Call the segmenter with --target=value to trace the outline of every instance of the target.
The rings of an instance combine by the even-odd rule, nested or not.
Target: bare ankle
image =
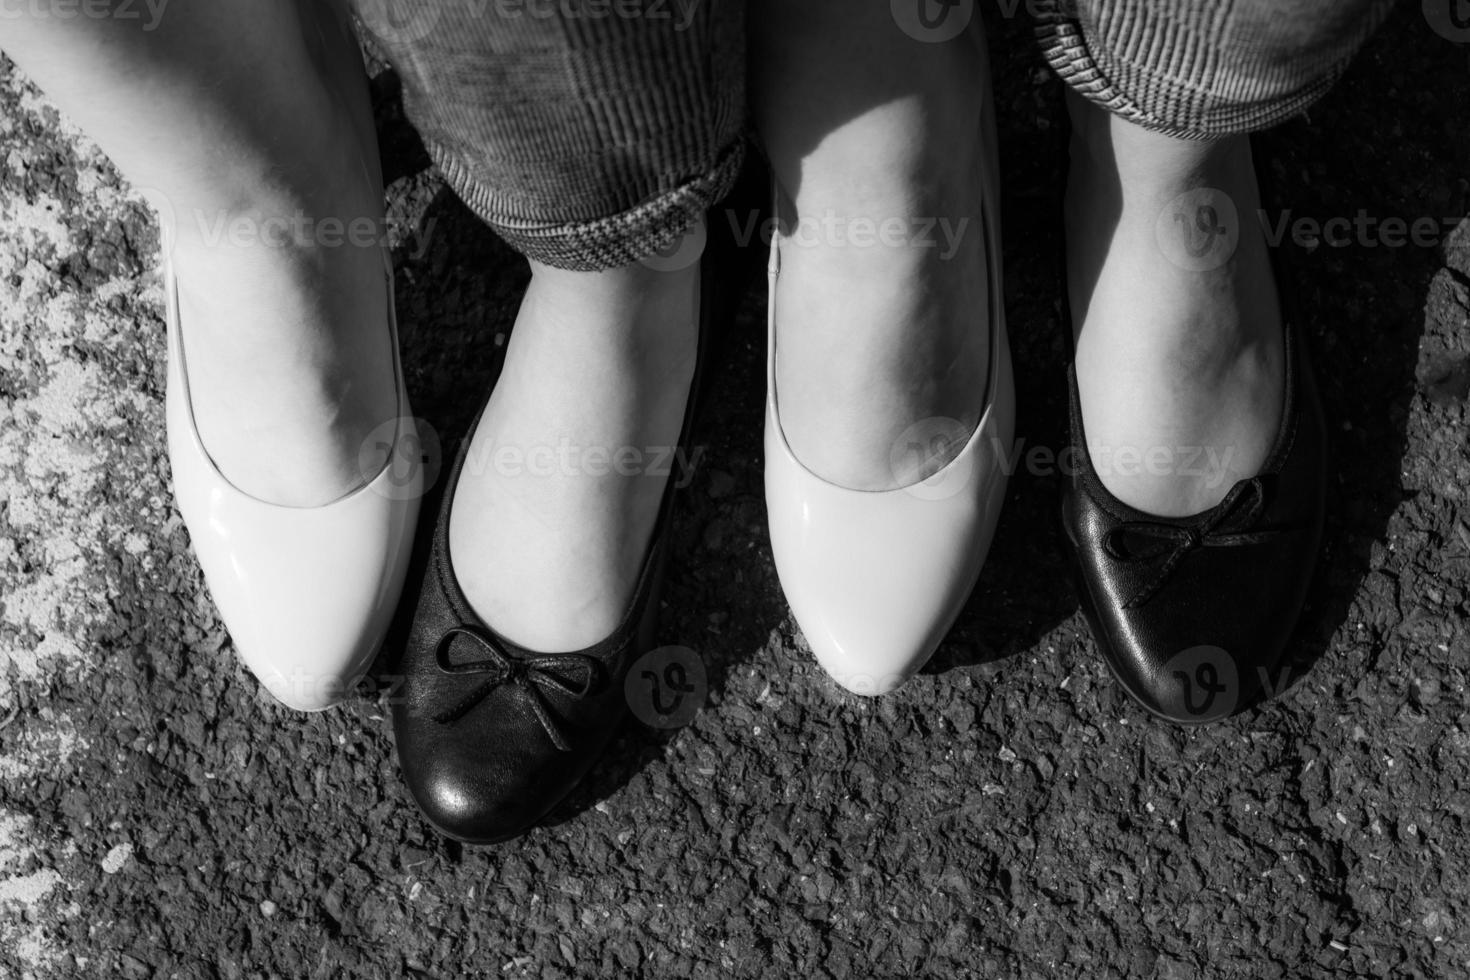
[[[568,271],[532,262],[533,280],[525,301],[538,309],[534,328],[562,342],[592,349],[610,370],[621,370],[633,377],[656,375],[692,366],[698,345],[700,268],[697,250],[689,263],[672,269],[641,263],[601,272]]]

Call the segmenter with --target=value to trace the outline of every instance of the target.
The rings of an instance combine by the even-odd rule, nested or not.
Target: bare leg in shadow
[[[0,20],[0,47],[158,208],[177,283],[197,427],[216,465],[239,489],[273,503],[310,507],[335,500],[362,483],[361,448],[371,431],[397,413],[380,234],[383,210],[372,120],[359,52],[339,0],[212,0],[208,3],[171,5],[152,17],[63,15],[41,4]]]
[[[824,480],[856,489],[883,490],[912,484],[943,467],[964,444],[983,408],[989,357],[981,175],[986,159],[980,112],[990,76],[978,19],[957,37],[937,44],[918,39],[901,29],[885,4],[852,4],[843,0],[755,0],[751,16],[751,59],[755,117],[781,189],[782,273],[776,293],[779,343],[776,371],[785,434],[798,460]],[[959,421],[962,434],[937,456],[894,455],[893,449],[916,423],[938,418]]]

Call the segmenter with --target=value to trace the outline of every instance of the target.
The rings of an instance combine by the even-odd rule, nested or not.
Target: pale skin
[[[1237,480],[1257,474],[1269,455],[1277,435],[1284,403],[1284,334],[1263,231],[1255,218],[1260,206],[1249,143],[1244,137],[1210,141],[1178,140],[1152,133],[1073,97],[1068,100],[1073,121],[1072,162],[1065,210],[1069,291],[1074,319],[1079,392],[1091,455],[1116,458],[1120,447],[1135,447],[1141,460],[1151,450],[1161,460],[1172,451],[1178,466],[1116,466],[1101,475],[1109,491],[1146,513],[1176,517],[1195,515],[1219,502]],[[1179,266],[1170,233],[1169,203],[1201,186],[1219,189],[1234,202],[1239,239],[1227,262],[1202,272]],[[1186,458],[1195,446],[1208,451],[1191,465]]]
[[[178,220],[172,252],[198,430],[212,458],[235,486],[270,502],[308,507],[331,502],[363,483],[360,446],[397,411],[381,249],[304,241],[287,248],[213,241],[205,232],[222,218],[382,219],[381,179],[360,63],[337,0],[217,0],[168,7],[151,32],[135,21],[29,16],[0,20],[0,48],[109,154],[129,182],[163,195]],[[945,220],[966,231],[946,250],[893,241],[855,248],[813,239],[783,250],[777,371],[785,433],[797,456],[819,476],[856,489],[891,489],[924,477],[947,459],[894,461],[892,446],[915,423],[941,416],[972,430],[982,411],[989,347],[980,221],[980,86],[988,84],[978,32],[943,45],[922,45],[896,30],[885,5],[853,6],[849,0],[756,0],[752,22],[753,108],[782,192],[783,219]],[[495,465],[495,449],[562,445],[659,451],[677,442],[696,357],[699,264],[668,272],[639,264],[594,274],[532,264],[533,277],[456,496],[450,531],[455,570],[475,611],[513,641],[545,653],[580,649],[604,639],[624,617],[666,484],[664,474],[574,467],[540,475]],[[1160,207],[1183,191],[1205,183],[1228,191],[1246,216],[1258,206],[1244,141],[1190,142],[1155,135],[1073,99],[1073,163],[1067,195],[1068,286],[1076,323],[1079,384],[1092,448],[1214,445],[1225,465],[1198,477],[1104,474],[1104,483],[1126,502],[1158,515],[1189,514],[1209,506],[1264,461],[1281,414],[1282,335],[1260,232],[1248,221],[1235,256],[1215,271],[1187,272],[1170,263],[1153,238]]]
[[[604,273],[568,272],[533,264],[533,276],[509,342],[504,368],[477,430],[455,498],[450,525],[450,550],[457,577],[476,611],[501,634],[529,649],[545,652],[576,651],[600,642],[617,628],[627,610],[651,537],[668,473],[654,458],[677,444],[697,355],[698,262],[678,271],[657,271],[639,265]],[[639,467],[603,465],[584,450],[598,446],[609,460],[621,450],[652,451]],[[536,468],[534,454],[566,443],[584,451],[552,466]],[[501,448],[513,448],[526,465],[507,463]]]
[[[310,229],[326,218],[382,220],[382,206],[371,118],[356,50],[347,40],[345,15],[336,4],[250,0],[170,5],[149,31],[140,20],[52,15],[44,11],[0,19],[0,48],[100,146],[134,187],[145,188],[177,218],[172,253],[196,419],[203,442],[223,474],[241,490],[274,503],[311,507],[341,497],[363,481],[357,450],[374,428],[397,414],[382,254],[377,246],[323,246],[314,232],[281,248],[265,243],[264,222],[271,217],[302,215]],[[215,242],[210,233],[222,223],[241,226],[248,234]]]
[[[1199,273],[1179,268],[1158,245],[1154,229],[1162,209],[1183,191],[1210,185],[1230,194],[1241,216],[1254,216],[1259,203],[1246,140],[1192,141],[1160,136],[1073,97],[1068,102],[1075,132],[1066,207],[1068,283],[1076,330],[1076,361],[1089,446],[1111,460],[1126,446],[1141,454],[1167,446],[1176,465],[1109,468],[1103,483],[1123,501],[1153,514],[1182,517],[1218,504],[1236,480],[1256,473],[1269,453],[1281,415],[1283,358],[1280,321],[1260,226],[1246,220],[1235,256],[1219,268]],[[939,45],[916,41],[896,28],[885,5],[855,5],[839,0],[754,0],[751,44],[755,116],[790,212],[800,215],[978,217],[977,175],[985,164],[975,139],[980,86],[987,85],[979,30]],[[988,347],[975,311],[984,310],[982,236],[971,234],[949,262],[937,250],[908,247],[855,249],[839,240],[784,244],[777,296],[777,382],[786,437],[799,459],[822,478],[857,489],[887,490],[921,478],[947,460],[929,460],[927,468],[895,469],[892,448],[910,426],[934,417],[956,420],[972,431],[982,406]]]
[[[887,4],[854,4],[840,0],[755,0],[751,17],[751,76],[755,119],[782,191],[781,218],[823,231],[784,240],[776,295],[778,353],[775,372],[783,429],[796,457],[819,477],[852,489],[885,490],[915,482],[948,460],[923,460],[902,453],[896,470],[890,450],[914,424],[935,417],[959,420],[966,432],[978,424],[988,369],[987,306],[979,183],[982,161],[980,101],[955,94],[978,92],[985,81],[980,39],[967,35],[943,45],[918,44],[895,27]],[[908,220],[916,230],[927,218],[947,218],[966,229],[953,253],[903,240],[854,245],[851,229],[896,217]]]
[[[240,489],[272,503],[309,507],[329,503],[364,483],[360,449],[398,410],[389,341],[383,257],[377,245],[267,247],[212,238],[210,230],[243,219],[263,228],[269,219],[304,214],[308,222],[382,220],[381,180],[360,58],[337,0],[214,0],[169,6],[150,31],[134,19],[28,16],[0,19],[0,48],[100,145],[130,182],[161,196],[178,219],[172,250],[195,414],[202,441],[224,476]],[[699,264],[664,272],[640,265],[598,273],[570,272],[532,263],[533,278],[507,351],[506,367],[472,448],[557,446],[564,437],[583,447],[659,449],[676,444],[696,355]],[[666,481],[662,475],[616,469],[606,476],[577,472],[514,476],[486,467],[468,471],[458,487],[450,536],[455,569],[475,610],[516,643],[547,652],[579,649],[601,640],[618,625],[633,591]]]

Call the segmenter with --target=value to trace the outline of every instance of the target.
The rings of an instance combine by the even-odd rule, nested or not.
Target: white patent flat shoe
[[[775,368],[777,346],[775,289],[780,269],[779,235],[773,237],[771,255],[765,441],[765,483],[770,535],[776,568],[789,605],[818,662],[839,685],[856,694],[874,696],[893,691],[929,661],[974,588],[993,536],[1007,487],[1006,463],[1013,458],[1014,386],[1003,308],[995,188],[989,184],[997,170],[993,160],[988,172],[981,223],[985,232],[990,308],[987,312],[991,343],[989,374],[981,418],[963,448],[946,466],[918,484],[889,491],[860,491],[833,485],[808,470],[793,454],[781,426]]]
[[[240,491],[219,471],[199,437],[193,413],[179,317],[176,281],[170,264],[164,270],[168,309],[167,431],[175,497],[212,596],[241,659],[271,695],[290,708],[317,712],[344,700],[372,663],[390,625],[404,582],[423,489],[421,449],[402,377],[390,270],[386,270],[390,332],[399,405],[392,447],[384,467],[358,488],[333,503],[313,508],[271,504]]]

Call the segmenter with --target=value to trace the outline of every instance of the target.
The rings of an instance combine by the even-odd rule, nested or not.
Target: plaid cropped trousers
[[[605,270],[629,264],[668,247],[731,188],[742,164],[747,137],[744,3],[739,0],[355,0],[360,23],[397,69],[404,83],[406,111],[449,184],[470,207],[516,250],[541,263],[573,270]],[[1387,13],[1393,0],[1031,0],[1042,55],[1077,93],[1140,125],[1181,138],[1207,139],[1264,129],[1302,111],[1326,92]],[[978,19],[977,0],[890,0],[896,28],[923,23],[946,37],[945,18]]]

